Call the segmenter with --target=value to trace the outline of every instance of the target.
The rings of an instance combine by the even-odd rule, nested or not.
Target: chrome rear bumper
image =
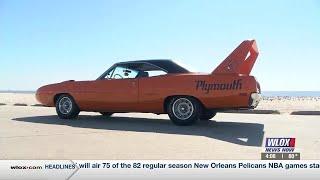
[[[249,107],[254,108],[256,108],[261,100],[262,98],[260,93],[251,93],[249,100]]]

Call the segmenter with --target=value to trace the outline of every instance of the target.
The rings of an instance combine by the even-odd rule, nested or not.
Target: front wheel
[[[167,107],[167,111],[170,118],[174,124],[182,126],[192,125],[193,124],[198,120],[201,113],[201,107],[199,103],[195,98],[189,97],[175,97],[173,98],[172,98]]]
[[[56,102],[56,111],[59,117],[59,118],[64,119],[69,119],[76,118],[78,115],[80,111],[77,105],[74,100],[70,95],[64,94],[60,96]]]

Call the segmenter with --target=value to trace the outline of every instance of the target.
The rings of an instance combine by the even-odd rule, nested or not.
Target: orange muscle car
[[[38,89],[36,93],[36,97],[39,102],[46,106],[55,106],[58,116],[63,119],[68,119],[77,117],[80,111],[90,111],[99,112],[105,116],[110,116],[114,113],[131,112],[144,112],[160,114],[167,113],[174,124],[180,125],[191,125],[199,119],[206,120],[210,119],[215,116],[216,112],[222,111],[228,109],[248,109],[255,108],[258,104],[260,100],[260,86],[256,79],[250,73],[258,55],[258,49],[254,40],[243,41],[212,73],[197,73],[191,72],[170,60],[142,60],[116,63],[99,77],[98,79],[90,81],[77,81],[71,80],[44,86]]]

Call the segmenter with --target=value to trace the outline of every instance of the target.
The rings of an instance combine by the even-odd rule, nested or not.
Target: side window
[[[147,71],[149,75],[149,77],[151,77],[163,75],[167,74],[167,73],[161,70],[154,70],[152,71]]]
[[[123,67],[119,66],[117,66],[106,75],[106,78],[113,79],[122,79],[135,78],[137,76],[138,72],[139,71],[137,71]]]

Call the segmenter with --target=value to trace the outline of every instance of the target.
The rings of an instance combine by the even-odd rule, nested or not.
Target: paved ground
[[[54,108],[25,106],[27,107],[0,106],[0,159],[259,159],[265,137],[296,137],[296,151],[301,152],[302,159],[320,159],[320,135],[319,131],[320,125],[320,116],[314,116],[276,115],[234,114],[221,113],[208,122],[201,122],[196,125],[187,127],[179,127],[172,124],[166,115],[140,114],[117,114],[110,118],[105,118],[96,113],[81,113],[77,120],[61,120],[56,117]]]

